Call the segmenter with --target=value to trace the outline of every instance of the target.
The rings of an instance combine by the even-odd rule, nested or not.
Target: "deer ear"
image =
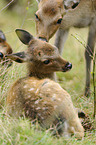
[[[21,63],[28,61],[27,60],[27,58],[25,52],[17,52],[19,53],[8,54],[10,55],[6,55],[4,56],[16,62]]]
[[[22,29],[16,29],[15,31],[17,35],[23,44],[24,43],[26,45],[28,45],[31,39],[32,40],[34,38],[30,33]]]
[[[0,30],[0,38],[5,41],[6,41],[6,38],[3,32]]]

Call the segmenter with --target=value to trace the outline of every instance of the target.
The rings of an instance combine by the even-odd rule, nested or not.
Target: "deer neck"
[[[35,77],[41,79],[48,78],[52,80],[56,81],[56,73],[55,72],[42,74],[42,73],[39,72],[38,74],[38,71],[35,69],[37,68],[31,65],[28,65],[28,76],[33,77]]]

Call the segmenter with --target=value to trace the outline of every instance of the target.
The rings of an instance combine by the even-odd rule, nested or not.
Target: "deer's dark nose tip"
[[[2,52],[0,52],[0,58],[3,59],[3,55],[4,56]]]
[[[68,62],[69,63],[65,63],[67,64],[63,67],[63,72],[65,72],[71,69],[72,68],[72,64]]]
[[[67,63],[65,66],[66,69],[70,70],[72,68],[72,64],[71,63]]]

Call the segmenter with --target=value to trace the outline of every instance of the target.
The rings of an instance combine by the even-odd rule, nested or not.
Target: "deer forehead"
[[[40,2],[42,3],[39,4],[39,11],[37,12],[43,11],[41,13],[51,17],[52,16],[56,16],[54,15],[58,14],[59,8],[63,7],[62,6],[62,1],[55,0],[51,1],[53,0],[49,0],[47,1],[44,0]]]
[[[43,7],[42,12],[47,15],[49,16],[53,16],[57,14],[58,10],[58,7],[56,7],[53,5],[46,5],[44,6]]]
[[[29,53],[34,55],[35,56],[41,56],[42,57],[44,55],[48,56],[52,56],[55,55],[55,56],[59,54],[58,51],[58,49],[54,46],[50,45],[50,44],[43,41],[36,39],[38,40],[33,41],[35,42],[31,41],[28,48]]]

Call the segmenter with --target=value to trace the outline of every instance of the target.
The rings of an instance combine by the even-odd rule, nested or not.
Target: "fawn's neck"
[[[40,79],[48,78],[52,80],[56,81],[56,73],[55,72],[42,74],[42,73],[39,72],[39,74],[37,70],[36,72],[36,69],[33,67],[29,65],[28,67],[29,73],[28,71],[28,76],[32,77],[36,77]]]
[[[32,72],[28,74],[30,77],[36,77],[40,79],[48,78],[52,80],[56,81],[56,73],[54,72],[55,73],[45,74],[39,74],[35,72]]]

